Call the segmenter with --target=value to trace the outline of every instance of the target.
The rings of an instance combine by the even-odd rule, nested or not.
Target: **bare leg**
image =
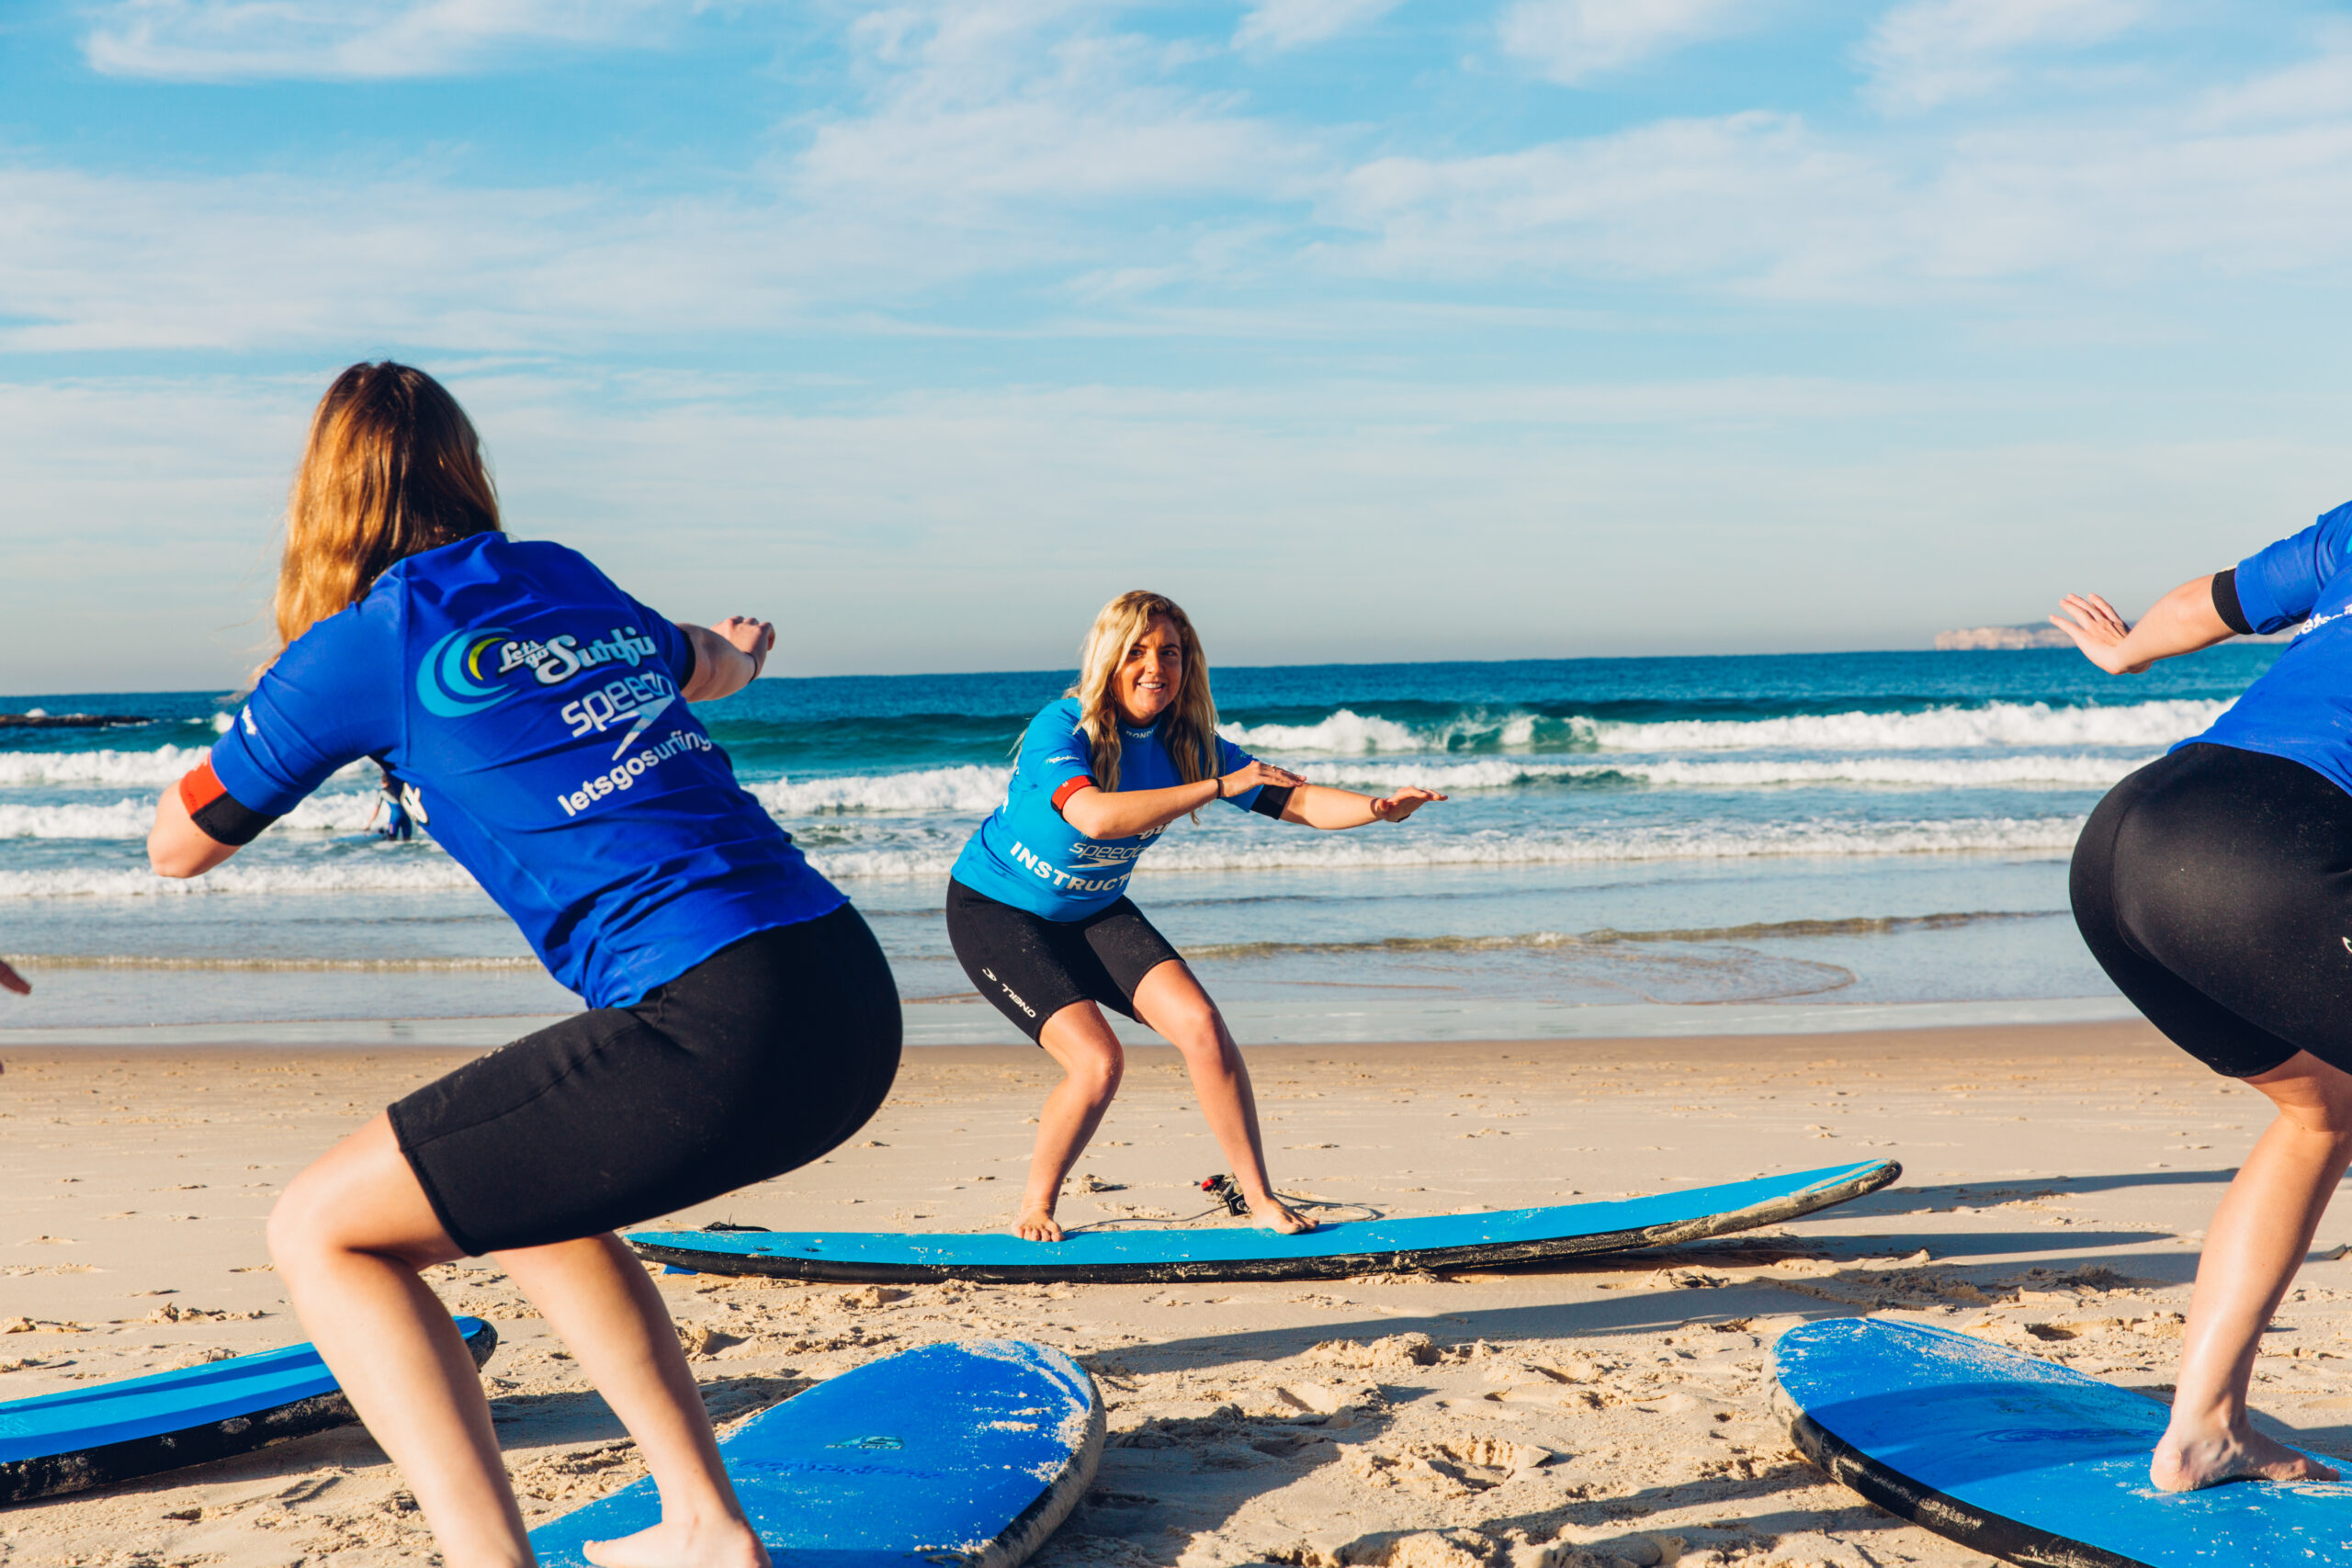
[[[1246,1064],[1218,1010],[1182,960],[1168,960],[1152,968],[1136,990],[1135,1008],[1144,1021],[1176,1045],[1184,1058],[1199,1103],[1259,1226],[1294,1235],[1315,1228],[1272,1192],[1263,1157],[1261,1134]]]
[[[388,1119],[379,1114],[300,1175],[278,1201],[268,1222],[271,1249],[296,1310],[372,1435],[400,1469],[431,1526],[448,1568],[520,1568],[533,1561],[522,1518],[507,1481],[479,1377],[444,1306],[418,1277],[419,1269],[462,1255],[441,1227],[394,1140]],[[539,1304],[574,1340],[584,1365],[600,1373],[617,1352],[596,1338],[615,1314],[611,1303],[595,1301],[596,1256],[607,1257],[608,1237],[515,1254],[548,1292]],[[690,1561],[727,1568],[765,1562],[738,1514],[736,1551],[709,1550]],[[675,1435],[656,1419],[639,1439],[674,1469]],[[646,1399],[624,1374],[615,1404],[626,1422],[642,1418]],[[707,1420],[697,1397],[672,1416],[672,1427]],[[732,1495],[720,1472],[702,1477],[702,1489]],[[651,1304],[675,1357],[675,1337],[656,1297]],[[541,1255],[568,1252],[573,1258],[541,1262]],[[639,1324],[639,1345],[654,1325]]]
[[[1119,1043],[1094,1003],[1083,1001],[1069,1004],[1051,1015],[1041,1031],[1040,1044],[1066,1072],[1065,1079],[1053,1089],[1041,1111],[1028,1181],[1015,1231],[1024,1239],[1058,1242],[1065,1234],[1053,1216],[1062,1184],[1073,1164],[1094,1134],[1119,1086],[1124,1072],[1124,1054]]]
[[[594,1543],[585,1551],[591,1562],[611,1568],[667,1568],[677,1563],[716,1568],[765,1568],[768,1557],[745,1520],[717,1450],[716,1438],[666,1307],[643,1266],[615,1235],[608,1233],[582,1240],[496,1254],[497,1260],[575,1353],[583,1371],[635,1439],[659,1490],[662,1515],[658,1524],[627,1538]]]
[[[2198,1270],[2170,1422],[2151,1463],[2151,1479],[2165,1491],[2187,1491],[2233,1478],[2333,1481],[2336,1472],[2256,1432],[2247,1415],[2247,1400],[2259,1339],[2305,1258],[2329,1199],[2352,1161],[2352,1077],[2304,1052],[2274,1071],[2245,1080],[2272,1099],[2279,1112],[2232,1183],[2211,1224]]]

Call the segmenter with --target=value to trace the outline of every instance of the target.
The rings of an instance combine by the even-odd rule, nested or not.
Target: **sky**
[[[1098,604],[1133,586],[1177,596],[1221,664],[1923,648],[1939,627],[2034,620],[2068,590],[2105,592],[2132,615],[2172,583],[2225,566],[2352,495],[2352,6],[2182,0],[10,0],[0,26],[0,693],[228,687],[265,653],[277,523],[309,409],[344,364],[393,356],[444,378],[482,430],[514,532],[571,543],[666,615],[775,619],[781,674],[1063,668]]]

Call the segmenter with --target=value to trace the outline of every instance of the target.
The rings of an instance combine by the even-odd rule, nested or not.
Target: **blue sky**
[[[570,541],[675,615],[771,615],[794,672],[1030,668],[1065,663],[1095,604],[1131,585],[1183,598],[1222,663],[1919,647],[1939,626],[2030,619],[2071,588],[2140,604],[2352,495],[2344,387],[2352,255],[2352,12],[2340,6],[2134,0],[1258,0],[1254,3],[702,4],[644,0],[17,0],[0,29],[0,691],[138,689],[230,683],[261,645],[276,519],[309,405],[343,363],[390,355],[442,375],[483,428],[515,531]]]

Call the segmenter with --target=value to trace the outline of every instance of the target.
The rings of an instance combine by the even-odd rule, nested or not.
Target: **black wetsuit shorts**
[[[760,931],[736,942],[626,1009],[592,1009],[477,1059],[390,1106],[390,1116],[399,1145],[449,1237],[471,1255],[577,1239],[659,1216],[802,1166],[842,1143],[873,1115],[890,1088],[900,1055],[900,1009],[888,964],[864,919],[848,905],[812,920]]]
[[[2073,909],[2089,949],[2126,997],[2165,1034],[2219,1073],[2241,1078],[2265,1073],[2302,1051],[2352,1072],[2352,795],[2301,762],[2224,746],[2197,742],[2148,764],[2115,786],[2091,815],[2075,850],[2070,876]]]
[[[1102,909],[1076,920],[1056,921],[989,897],[951,879],[945,909],[950,943],[974,986],[1035,1043],[1047,1019],[1071,1004],[1089,999],[1134,1020],[1134,993],[1147,974],[1180,955],[1125,895]]]

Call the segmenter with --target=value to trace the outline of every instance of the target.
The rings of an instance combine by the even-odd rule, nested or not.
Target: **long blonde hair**
[[[1182,643],[1182,672],[1177,700],[1162,714],[1160,741],[1186,784],[1211,776],[1216,753],[1216,716],[1207,666],[1197,633],[1182,609],[1164,595],[1134,590],[1111,600],[1098,614],[1081,649],[1078,681],[1064,694],[1080,703],[1080,727],[1089,738],[1093,775],[1100,788],[1112,793],[1119,789],[1122,720],[1113,694],[1114,679],[1130,649],[1156,618],[1165,616],[1173,623]]]
[[[445,388],[422,371],[387,361],[352,365],[336,378],[316,408],[288,499],[286,540],[272,608],[282,649],[316,624],[361,599],[385,570],[409,556],[501,527],[497,497],[472,423]]]

